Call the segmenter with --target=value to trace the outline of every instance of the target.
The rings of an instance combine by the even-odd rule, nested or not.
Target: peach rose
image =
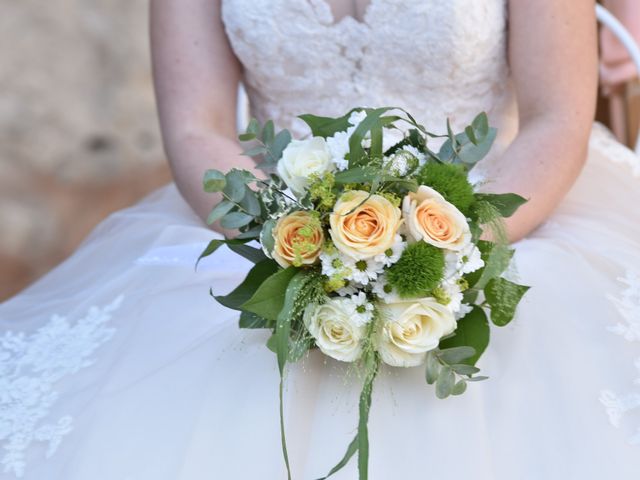
[[[348,191],[341,196],[334,206],[334,210],[330,217],[330,233],[334,244],[341,252],[356,260],[363,260],[371,258],[388,250],[394,243],[398,229],[402,222],[400,209],[394,206],[390,201],[383,197],[375,194],[368,198],[369,193],[364,191]]]
[[[273,236],[276,244],[271,256],[283,267],[309,265],[315,263],[319,256],[324,242],[324,234],[319,220],[308,212],[302,211],[296,211],[280,218],[273,229]]]
[[[415,241],[421,240],[440,248],[458,251],[467,246],[471,239],[471,233],[465,216],[453,205],[445,200],[443,196],[435,190],[426,186],[420,186],[416,193],[410,193],[404,198],[402,208],[408,232]]]

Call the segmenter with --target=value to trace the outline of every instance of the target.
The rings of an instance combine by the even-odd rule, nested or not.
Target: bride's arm
[[[165,150],[169,160],[177,186],[185,199],[202,218],[206,218],[212,206],[217,200],[214,195],[204,193],[202,189],[202,177],[206,169],[213,168],[225,171],[233,167],[252,169],[255,163],[247,157],[240,156],[241,149],[236,139],[236,96],[241,72],[241,68],[229,45],[220,16],[220,0],[152,0],[150,6],[150,26],[153,68],[160,122]]]
[[[596,25],[593,0],[560,1],[556,0],[509,0],[509,60],[518,100],[520,129],[517,137],[504,154],[505,158],[491,175],[495,179],[484,188],[493,192],[516,192],[530,200],[507,223],[510,239],[514,241],[526,236],[550,214],[570,188],[581,170],[587,155],[588,139],[594,117],[597,83],[597,54]]]

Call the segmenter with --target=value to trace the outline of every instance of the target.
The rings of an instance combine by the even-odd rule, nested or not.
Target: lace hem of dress
[[[85,317],[72,324],[67,318],[55,315],[45,324],[32,334],[9,331],[0,337],[0,460],[4,473],[12,474],[18,478],[24,476],[27,465],[27,450],[37,442],[46,445],[45,457],[49,458],[56,452],[64,437],[73,430],[73,417],[66,414],[55,420],[48,417],[60,394],[55,388],[56,382],[93,364],[95,360],[92,356],[97,349],[115,334],[116,329],[108,326],[113,312],[119,308],[123,300],[121,295],[111,303],[103,307],[91,307]]]
[[[640,342],[640,272],[627,271],[626,275],[618,279],[624,288],[619,297],[609,295],[608,299],[613,302],[621,316],[622,321],[608,328],[611,332],[621,336],[626,340],[632,342]],[[624,394],[618,394],[608,389],[601,392],[600,400],[605,407],[607,414],[612,425],[617,428],[621,426],[623,418],[631,412],[640,412],[640,358],[639,356],[635,361],[635,365],[639,372],[639,376],[634,382],[638,387],[636,391]],[[629,440],[631,444],[640,445],[640,424]]]

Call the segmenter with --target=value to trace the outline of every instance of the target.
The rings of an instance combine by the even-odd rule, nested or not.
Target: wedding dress
[[[194,261],[205,244],[217,235],[206,228],[170,184],[136,205],[108,217],[67,261],[22,293],[0,305],[0,478],[35,480],[150,480],[285,479],[280,450],[276,359],[264,345],[269,332],[238,330],[237,313],[223,308],[208,295],[210,285],[218,293],[230,291],[246,274],[249,264],[223,248],[194,272]],[[532,286],[511,326],[493,330],[493,341],[479,364],[490,380],[472,385],[463,396],[438,401],[419,369],[383,369],[374,391],[370,423],[371,480],[472,478],[476,480],[637,479],[640,469],[640,160],[596,125],[591,138],[588,162],[576,184],[549,220],[517,245],[516,266],[520,282]],[[402,106],[435,130],[449,117],[458,129],[484,109],[501,132],[493,155],[476,168],[479,179],[496,160],[517,131],[515,103],[506,60],[506,0],[372,0],[362,21],[349,17],[336,22],[325,0],[223,0],[223,19],[232,47],[245,68],[245,82],[255,117],[269,119],[299,135],[307,133],[295,115],[308,112],[336,116],[355,106]],[[314,353],[288,370],[284,411],[294,479],[314,479],[326,474],[343,453],[357,426],[359,383],[342,364]],[[334,478],[357,479],[354,461]]]

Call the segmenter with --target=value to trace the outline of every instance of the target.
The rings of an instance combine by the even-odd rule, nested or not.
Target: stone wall
[[[131,203],[169,178],[162,151],[156,116],[148,52],[147,0],[0,0],[0,211],[0,300],[17,291],[66,257],[95,224],[109,212]]]

